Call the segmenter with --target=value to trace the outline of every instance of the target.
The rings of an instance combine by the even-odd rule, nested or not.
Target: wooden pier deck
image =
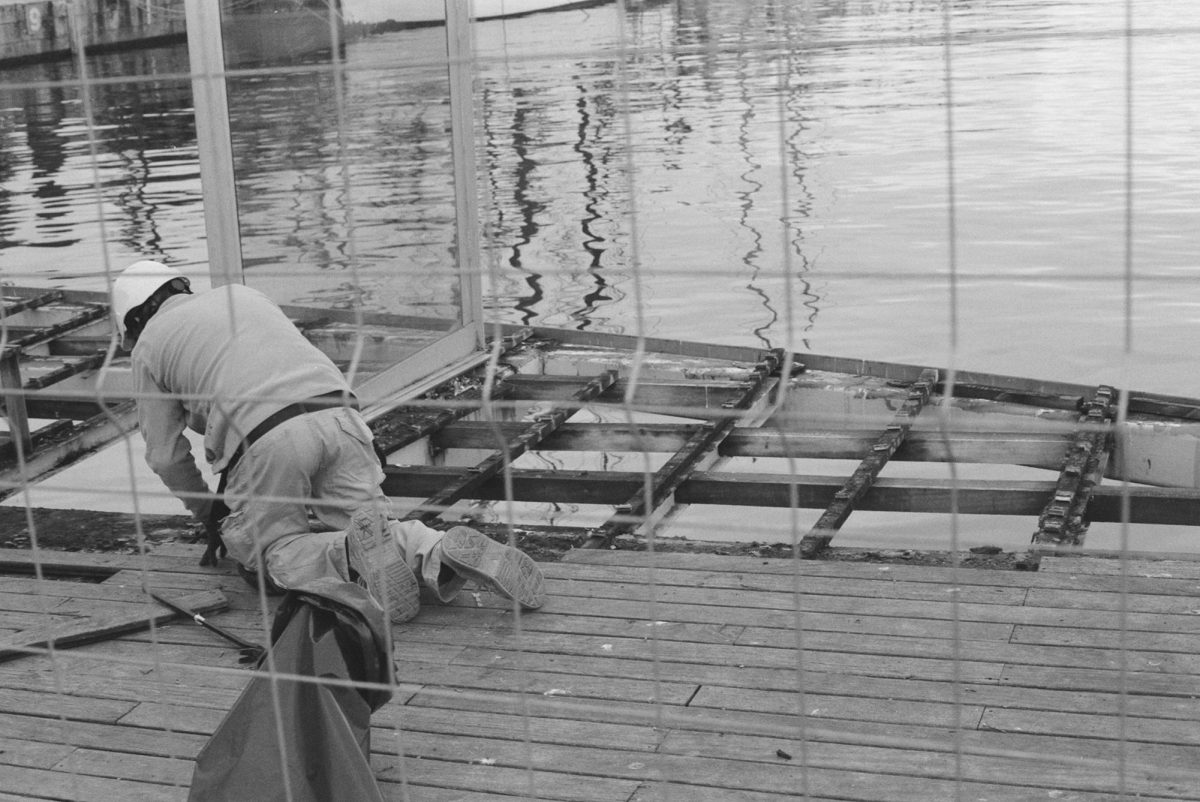
[[[907,565],[583,550],[545,565],[551,598],[545,609],[519,618],[487,593],[466,592],[454,606],[427,605],[415,621],[394,629],[400,683],[391,702],[373,716],[373,765],[388,798],[428,802],[535,799],[629,802],[633,800],[1086,800],[1200,800],[1200,563],[1046,559],[1037,573]],[[231,645],[189,620],[168,623],[43,655],[11,656],[0,663],[0,799],[185,800],[195,757],[251,675]],[[149,611],[141,584],[195,604],[228,603],[210,621],[252,638],[263,635],[263,608],[234,573],[198,567],[198,548],[168,543],[143,556],[41,552],[42,561],[67,573],[42,580],[17,575],[30,551],[1,550],[6,572],[0,591],[0,630],[9,644],[47,626],[105,625]]]

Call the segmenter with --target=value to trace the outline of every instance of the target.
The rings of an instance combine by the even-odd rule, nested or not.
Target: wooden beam
[[[928,368],[909,389],[908,396],[888,427],[878,438],[852,475],[838,491],[809,533],[802,538],[799,550],[802,557],[814,557],[829,545],[836,533],[848,518],[855,506],[864,496],[887,463],[906,438],[914,420],[924,407],[937,380],[937,371]]]
[[[12,348],[25,348],[54,339],[66,333],[108,316],[108,306],[103,304],[71,304],[81,308],[73,314],[57,323],[43,326],[9,326],[10,334],[8,346]]]
[[[664,465],[657,470],[649,481],[645,482],[625,501],[617,506],[613,516],[593,532],[584,547],[603,548],[611,544],[615,538],[643,528],[668,514],[678,503],[673,494],[685,480],[700,467],[709,467],[718,456],[718,448],[736,425],[736,417],[726,417],[707,423],[697,428]],[[772,352],[764,357],[755,367],[751,380],[744,385],[739,397],[724,403],[723,410],[744,412],[752,408],[771,386],[770,378],[777,373],[782,361],[782,353]]]
[[[433,438],[451,423],[467,415],[477,413],[482,406],[484,384],[480,382],[446,398],[429,401],[428,406],[412,403],[389,411],[369,423],[381,453],[390,454],[425,437]],[[512,386],[501,380],[493,386],[492,399],[506,399],[512,396]],[[495,425],[483,421],[480,425],[486,430],[488,441],[485,445],[475,446],[481,448],[495,448]],[[514,432],[510,435],[515,437],[518,433]]]
[[[947,433],[913,430],[891,459],[907,461],[1013,464],[1049,469],[1059,469],[1071,435],[1020,430],[988,431],[955,430]],[[858,459],[876,441],[879,431],[861,428],[785,431],[766,428],[734,427],[718,448],[722,457]],[[675,452],[702,426],[695,424],[566,423],[538,446],[540,451]],[[495,447],[497,425],[504,437],[513,436],[523,426],[516,422],[495,423],[458,421],[430,434],[437,449],[483,449]]]
[[[1076,394],[1057,394],[1041,391],[1037,387],[1026,390],[959,383],[955,382],[953,389],[953,398],[978,399],[991,400],[996,402],[1039,407],[1040,408],[1066,410],[1079,410],[1084,398]],[[945,386],[939,384],[937,391],[944,394]]]
[[[705,418],[740,397],[744,383],[731,381],[696,381],[654,379],[639,381],[632,404],[635,410],[677,415],[682,417]],[[569,388],[578,382],[578,376],[547,376],[518,374],[506,379],[514,387],[514,399],[521,401],[551,401],[563,398]],[[624,406],[627,381],[619,378],[598,400]]]
[[[10,463],[0,467],[0,501],[18,492],[27,484],[38,482],[131,432],[136,426],[136,410],[134,402],[128,401],[113,408],[106,413],[99,413],[62,433],[62,438],[40,443],[35,451],[26,454],[23,464]]]
[[[439,489],[407,517],[428,522],[435,519],[461,498],[471,498],[481,485],[496,477],[517,458],[534,447],[548,436],[583,405],[603,394],[617,380],[615,371],[607,371],[587,382],[573,394],[569,403],[556,406],[547,411],[537,413],[523,432],[511,439],[463,475]]]
[[[35,453],[46,444],[56,442],[69,435],[74,427],[74,422],[67,420],[56,420],[31,432],[32,446],[24,449],[23,454],[27,457]],[[7,439],[0,437],[0,467],[7,465],[16,465],[19,459],[18,451],[15,443],[11,438]]]
[[[958,513],[973,514],[1037,516],[1054,485],[1052,481],[964,480],[955,483],[942,479],[894,479],[878,478],[857,506],[858,510],[889,512],[950,513],[953,495]],[[794,492],[797,508],[824,509],[844,483],[843,477],[802,474],[697,473],[685,480],[675,492],[679,503],[750,507],[789,508]],[[513,497],[516,501],[611,505],[620,503],[645,482],[642,472],[524,470],[512,470]],[[1103,486],[1095,488],[1089,509],[1092,522],[1120,522],[1122,499],[1128,493],[1131,523],[1200,526],[1200,490],[1186,489]],[[423,466],[404,467],[388,466],[383,487],[388,496],[412,498],[432,494],[467,469]],[[498,500],[505,499],[505,484],[497,477],[478,486],[475,499]]]
[[[92,615],[84,618],[60,616],[52,616],[57,622],[41,627],[21,631],[0,640],[0,662],[18,657],[43,653],[50,648],[60,649],[105,639],[167,623],[178,615],[176,611],[152,601],[146,604],[117,606],[110,603],[111,611],[105,612],[103,603],[97,603],[98,611]],[[219,591],[212,590],[187,595],[178,599],[177,603],[198,613],[207,613],[227,608],[227,598]]]
[[[26,374],[31,373],[30,369],[39,365],[48,364],[54,366],[39,375],[31,375],[23,382],[26,390],[37,390],[45,388],[55,383],[80,373],[99,368],[103,363],[106,357],[104,351],[76,359],[27,357],[25,362]]]
[[[90,394],[86,397],[82,394],[76,393],[70,396],[40,391],[25,397],[29,416],[36,419],[81,421],[89,419],[101,413],[102,409],[95,397]],[[131,400],[115,395],[106,395],[104,399],[106,406],[112,408]]]
[[[640,347],[649,352],[686,357],[753,364],[761,353],[758,349],[744,346],[727,346],[682,340],[637,337],[599,332],[573,331],[534,327],[533,334],[548,341],[587,347],[629,350]],[[1033,397],[1083,400],[1094,388],[1087,385],[959,369],[954,372],[957,398],[962,387],[962,397],[984,397],[981,393],[1008,393]],[[795,360],[809,370],[867,376],[907,383],[915,382],[927,366],[809,353],[795,353]],[[1129,414],[1141,414],[1200,421],[1200,399],[1143,392],[1131,392],[1128,404]],[[506,324],[501,327],[506,331],[526,330],[518,326]],[[949,375],[949,369],[939,368],[939,376]]]
[[[20,369],[20,350],[15,347],[5,347],[0,353],[0,391],[3,395],[5,415],[8,421],[9,431],[13,442],[20,445],[20,453],[23,457],[31,453],[33,444],[29,421],[29,417]]]
[[[1081,546],[1087,529],[1086,517],[1087,509],[1093,490],[1102,480],[1113,443],[1111,421],[1115,415],[1116,392],[1111,386],[1100,386],[1081,417],[1052,495],[1039,516],[1037,529],[1032,538],[1033,546]]]
[[[3,297],[3,309],[0,317],[6,318],[26,310],[33,309],[52,303],[64,300],[64,292],[60,290],[54,290],[49,292],[45,292],[38,295],[22,297]]]

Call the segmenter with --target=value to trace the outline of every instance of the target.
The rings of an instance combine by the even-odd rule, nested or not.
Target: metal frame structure
[[[456,220],[456,248],[459,285],[459,318],[449,333],[391,367],[356,384],[356,391],[369,406],[379,407],[414,395],[419,385],[457,372],[480,360],[483,341],[480,244],[475,177],[472,56],[469,0],[445,0],[446,16],[447,64],[452,124],[451,131]],[[207,0],[186,1],[189,55],[191,66],[211,280],[215,287],[244,280],[226,80],[227,76],[220,3]]]

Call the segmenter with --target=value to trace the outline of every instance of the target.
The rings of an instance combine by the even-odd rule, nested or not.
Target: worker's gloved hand
[[[219,558],[227,556],[227,551],[221,535],[221,523],[230,511],[228,507],[223,500],[218,498],[213,502],[209,515],[204,522],[207,544],[206,550],[200,562],[200,566],[217,566]]]

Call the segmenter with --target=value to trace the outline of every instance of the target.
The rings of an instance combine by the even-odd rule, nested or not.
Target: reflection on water
[[[1190,352],[1200,321],[1199,165],[1193,156],[1200,91],[1190,64],[1200,33],[1200,6],[1155,0],[1139,3],[1136,37],[1124,35],[1124,0],[1014,0],[953,3],[950,81],[941,2],[679,0],[599,7],[477,24],[477,129],[488,314],[507,321],[776,346],[930,363],[955,360],[977,368],[1200,394]],[[351,304],[360,286],[375,308],[444,314],[454,253],[445,78],[436,64],[436,30],[394,31],[350,42],[342,71],[267,70],[237,77],[231,86],[246,261],[252,278],[284,300],[331,306]],[[188,82],[185,47],[90,58],[93,75],[154,77],[96,83],[88,93],[96,155],[74,66],[64,63],[0,72],[0,251],[8,277],[45,277],[102,287],[103,255],[117,266],[149,254],[202,273],[205,256]],[[1137,281],[1126,280],[1127,242]],[[1134,73],[1126,76],[1126,48],[1132,43]]]
[[[340,308],[364,301],[367,308],[438,318],[457,318],[457,285],[453,261],[454,211],[446,77],[439,30],[411,31],[402,46],[378,37],[348,47],[343,69],[235,73],[228,81],[244,260],[249,282],[288,302]]]
[[[199,180],[186,49],[165,48],[108,55],[88,60],[91,78],[97,79],[86,96],[81,92],[76,64],[66,61],[0,71],[0,242],[8,281],[43,282],[46,276],[69,278],[94,274],[102,268],[105,239],[114,251],[166,259],[179,240],[195,242],[201,235],[203,221],[197,218]],[[128,81],[112,80],[117,76],[142,76]]]

